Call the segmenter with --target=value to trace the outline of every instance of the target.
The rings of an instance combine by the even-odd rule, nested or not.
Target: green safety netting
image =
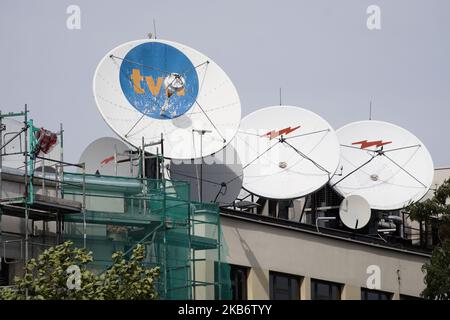
[[[111,264],[111,254],[118,250],[130,253],[136,244],[141,243],[146,246],[146,256],[145,263],[149,266],[160,266],[161,274],[157,284],[161,299],[231,299],[231,288],[229,266],[224,262],[226,253],[224,249],[220,221],[219,207],[215,204],[194,202],[189,199],[190,192],[188,183],[180,181],[147,179],[64,173],[62,194],[64,198],[84,202],[86,206],[84,213],[65,215],[64,238],[72,240],[79,248],[84,246],[93,252],[94,258],[91,268],[99,272],[106,270]]]

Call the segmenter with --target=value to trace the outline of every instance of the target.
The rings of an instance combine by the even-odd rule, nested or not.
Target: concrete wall
[[[248,299],[269,299],[269,271],[274,271],[303,276],[301,295],[302,299],[309,298],[311,278],[326,280],[344,284],[342,295],[342,299],[360,299],[360,287],[366,287],[368,277],[367,268],[372,265],[380,266],[380,285],[379,290],[390,292],[396,297],[403,294],[417,297],[424,288],[423,277],[421,266],[427,261],[427,257],[380,248],[372,247],[367,245],[329,238],[323,236],[236,218],[222,216],[222,228],[228,251],[227,261],[232,264],[252,267],[248,279]]]
[[[431,188],[427,193],[422,200],[429,199],[427,198],[432,198],[434,194],[434,190],[444,182],[445,180],[450,178],[450,167],[439,167],[434,169],[434,176]]]

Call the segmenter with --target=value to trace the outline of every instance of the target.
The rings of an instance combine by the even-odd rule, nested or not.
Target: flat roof
[[[245,212],[228,208],[221,208],[220,211],[222,216],[234,219],[246,220],[250,222],[272,226],[272,227],[288,229],[294,231],[306,233],[320,237],[324,237],[340,241],[344,241],[377,248],[425,257],[431,257],[431,251],[420,248],[407,247],[402,244],[396,243],[386,243],[382,240],[370,236],[334,229],[324,227],[320,227],[321,232],[317,232],[315,225],[306,224],[302,223],[263,215]]]

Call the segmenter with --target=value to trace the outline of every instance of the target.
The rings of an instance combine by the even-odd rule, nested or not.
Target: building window
[[[292,206],[292,200],[279,200],[278,203],[278,218],[288,220],[289,218],[289,208],[293,207]]]
[[[278,216],[277,215],[277,208],[278,202],[275,200],[268,200],[268,215],[274,217]]]
[[[311,282],[311,300],[341,300],[341,291],[342,285],[337,283],[320,280],[312,279]]]
[[[247,285],[248,269],[250,268],[234,265],[230,265],[230,275],[232,291],[232,300],[247,300]]]
[[[214,287],[214,291],[215,299],[230,300],[247,300],[247,281],[248,275],[250,268],[244,266],[234,265],[226,263],[221,263],[220,268],[217,260],[214,264],[214,268],[215,280],[216,284]],[[221,283],[221,285],[217,284]]]
[[[390,293],[377,290],[374,290],[363,288],[361,290],[361,300],[391,300],[392,298],[392,294]]]
[[[4,262],[4,259],[0,259],[0,286],[5,286],[9,284],[9,266],[8,264]]]
[[[300,285],[301,277],[293,275],[279,273],[273,272],[269,272],[269,281],[270,299],[275,300],[300,300]]]

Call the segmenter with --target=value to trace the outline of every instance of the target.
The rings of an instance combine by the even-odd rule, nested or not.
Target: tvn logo
[[[159,77],[155,80],[152,76],[142,76],[139,69],[132,69],[132,72],[130,78],[133,84],[133,89],[136,94],[145,94],[146,92],[142,84],[147,84],[148,91],[151,95],[155,96],[159,95],[164,83],[164,90],[166,96],[170,96],[172,93],[168,89],[170,83],[166,83],[167,78]],[[184,96],[185,92],[184,88],[179,88],[181,89],[175,91],[176,95],[180,96]]]

